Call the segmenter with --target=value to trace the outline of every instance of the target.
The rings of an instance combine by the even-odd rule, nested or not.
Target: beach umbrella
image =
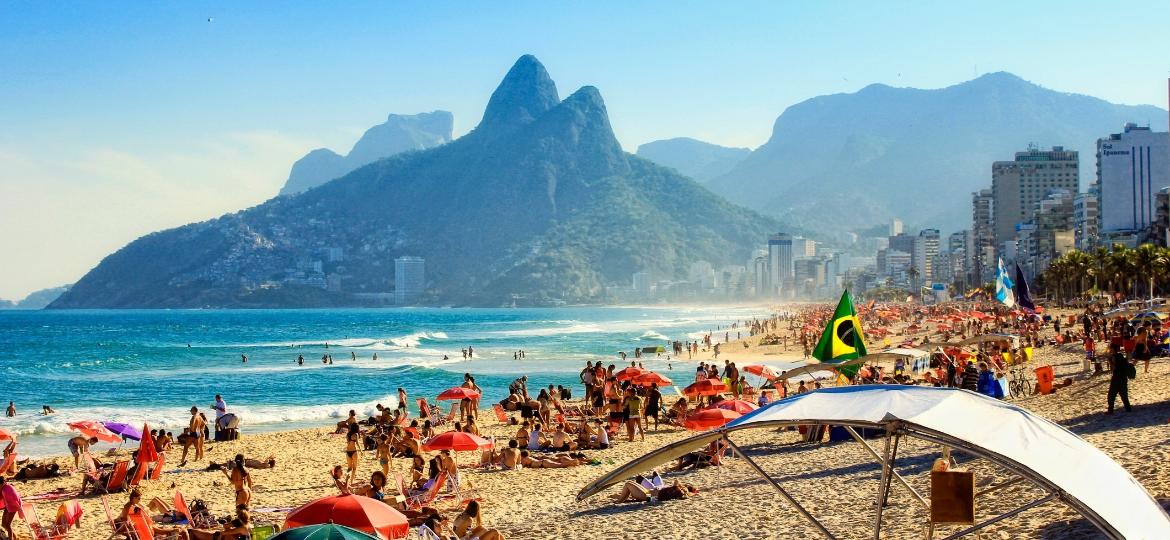
[[[687,417],[684,422],[684,426],[690,430],[704,430],[722,426],[727,423],[743,415],[732,410],[716,408],[710,408],[701,410]]]
[[[350,494],[341,494],[322,498],[308,503],[294,510],[287,515],[284,525],[285,529],[324,524],[338,524],[365,532],[383,540],[405,538],[409,533],[409,523],[404,515],[383,502],[367,497]]]
[[[473,399],[479,397],[480,393],[472,389],[460,387],[452,387],[444,391],[438,395],[437,400],[451,400],[458,401],[466,398]]]
[[[633,380],[647,371],[646,370],[631,366],[623,369],[614,374],[617,381]]]
[[[0,441],[8,440],[15,441],[16,439],[16,435],[6,429],[0,428]]]
[[[747,365],[742,368],[744,372],[765,378],[766,379],[773,379],[779,376],[774,369],[769,366],[760,364],[754,364],[752,365]]]
[[[649,386],[654,385],[662,387],[674,384],[670,379],[657,373],[648,370],[634,379],[635,384],[642,386]]]
[[[83,435],[87,437],[95,437],[100,441],[112,444],[118,444],[122,442],[122,438],[109,430],[99,422],[93,421],[80,421],[76,422],[71,422],[67,424],[70,428],[80,432]]]
[[[713,406],[713,408],[724,409],[736,412],[742,415],[755,410],[758,408],[756,405],[744,400],[736,399],[734,400],[723,400]]]
[[[1130,322],[1133,324],[1141,324],[1147,322],[1159,322],[1165,320],[1165,316],[1155,312],[1144,312],[1133,317]]]
[[[110,421],[102,421],[101,424],[110,431],[127,439],[134,440],[140,440],[142,436],[142,432],[135,427],[128,424]]]
[[[299,527],[286,530],[270,538],[269,540],[378,540],[379,537],[348,527],[331,523],[322,524]]]
[[[141,432],[147,435],[140,438],[140,443],[137,456],[137,461],[140,466],[157,461],[159,457],[153,438],[149,436],[150,431],[148,425],[144,424]]]
[[[704,379],[687,386],[683,391],[684,395],[691,397],[698,396],[711,396],[719,394],[728,390],[727,385],[720,381],[715,379]]]
[[[423,450],[430,451],[440,450],[465,451],[469,451],[489,449],[493,446],[492,442],[476,435],[464,432],[449,431],[432,437],[423,443]]]

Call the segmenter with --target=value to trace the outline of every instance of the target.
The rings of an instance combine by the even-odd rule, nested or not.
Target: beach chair
[[[31,503],[23,503],[20,510],[23,515],[27,525],[32,533],[34,540],[60,540],[66,537],[68,525],[56,522],[46,525],[41,523],[35,509]]]
[[[417,403],[420,413],[420,419],[431,419],[431,407],[427,402],[425,398],[418,398]],[[433,418],[432,421],[433,424]]]
[[[100,499],[109,525],[112,531],[110,538],[123,537],[132,540],[136,539],[131,529],[125,524],[120,525],[116,523],[115,517],[109,505],[107,497],[103,495]]]
[[[442,540],[442,538],[424,524],[420,524],[416,530],[417,535],[420,540]]]
[[[423,492],[412,496],[408,496],[405,503],[407,508],[415,511],[419,510],[424,506],[433,503],[438,497],[440,490],[444,487],[447,482],[447,473],[440,472],[431,488]]]
[[[143,479],[147,476],[148,468],[148,463],[140,463],[135,469],[135,473],[131,480],[130,479],[129,488],[134,488],[138,487]]]
[[[499,403],[493,404],[492,409],[498,421],[503,425],[510,425],[511,421],[503,407]]]
[[[208,516],[204,515],[197,516],[193,516],[186,502],[184,497],[180,491],[176,490],[173,500],[174,504],[174,510],[184,516],[187,520],[188,526],[196,528],[204,528],[208,529],[217,527],[219,525],[215,521]]]
[[[482,501],[483,499],[478,490],[471,486],[465,479],[460,477],[460,475],[456,475],[450,480],[453,501],[455,506],[460,507],[465,503],[472,500],[478,501]]]
[[[159,480],[161,476],[165,463],[165,453],[160,453],[159,458],[155,464],[149,476],[149,480]]]
[[[93,493],[100,493],[109,494],[121,490],[125,488],[127,474],[129,466],[129,461],[122,460],[115,463],[114,468],[109,477],[105,485],[100,484],[100,473],[96,471],[96,466],[94,473],[86,473],[89,478],[93,481]]]
[[[253,540],[266,540],[280,532],[280,530],[278,526],[274,524],[267,524],[253,527],[250,538]]]

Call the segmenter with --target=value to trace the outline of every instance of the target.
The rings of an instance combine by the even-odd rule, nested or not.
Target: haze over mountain
[[[50,288],[37,291],[30,293],[23,299],[18,301],[6,300],[0,299],[0,309],[19,309],[36,310],[43,309],[54,301],[72,286],[70,285]]]
[[[872,225],[898,215],[910,225],[956,230],[970,227],[970,192],[990,186],[992,161],[1010,160],[1032,142],[1044,149],[1057,145],[1080,152],[1082,190],[1094,177],[1096,139],[1121,130],[1125,122],[1149,123],[1155,130],[1167,129],[1167,112],[1156,107],[1115,105],[1098,98],[1049,90],[1002,71],[942,89],[927,90],[872,84],[855,93],[819,96],[790,107],[776,120],[771,138],[729,172],[707,185],[732,200],[769,214],[833,231]]]
[[[344,175],[364,165],[402,152],[426,149],[446,143],[452,139],[453,115],[445,110],[411,115],[390,114],[385,123],[372,127],[364,133],[346,156],[342,156],[327,148],[315,149],[294,163],[287,181],[279,194],[284,195],[299,193]]]
[[[730,148],[686,137],[654,141],[639,146],[636,155],[664,166],[670,167],[701,182],[705,182],[727,173],[750,154],[751,150],[747,148]]]
[[[704,259],[715,265],[744,264],[752,249],[780,227],[776,221],[727,202],[677,172],[623,152],[614,135],[599,90],[586,85],[562,100],[544,67],[531,55],[517,61],[492,95],[478,128],[447,145],[379,160],[302,194],[276,198],[256,207],[208,221],[148,235],[111,254],[50,307],[59,308],[110,307],[295,306],[347,305],[359,302],[350,293],[391,291],[395,256],[412,255],[426,258],[427,303],[497,305],[518,298],[521,304],[602,301],[607,284],[629,285],[632,272],[647,271],[656,279],[682,278],[691,262]]]

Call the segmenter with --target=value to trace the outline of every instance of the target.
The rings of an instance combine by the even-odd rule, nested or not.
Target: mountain
[[[677,172],[623,152],[614,135],[600,91],[587,85],[562,100],[543,65],[530,55],[517,60],[490,99],[480,124],[464,137],[438,147],[379,160],[302,194],[278,197],[256,207],[208,221],[148,235],[107,256],[51,308],[312,306],[355,305],[364,300],[351,294],[393,291],[396,256],[412,255],[426,258],[426,304],[494,305],[514,302],[533,305],[604,301],[606,285],[628,285],[633,272],[648,271],[658,280],[684,277],[691,262],[704,259],[715,265],[739,264],[780,225],[777,221],[731,204]]]
[[[1157,130],[1167,129],[1167,112],[1156,107],[1115,105],[1094,97],[1053,91],[1001,71],[950,87],[930,91],[873,84],[855,93],[820,96],[790,107],[776,120],[771,139],[727,173],[707,184],[716,192],[755,209],[796,222],[817,223],[828,230],[864,227],[901,215],[909,224],[956,230],[970,227],[970,192],[991,186],[991,163],[1009,159],[1033,142],[1045,148],[1057,145],[1080,152],[1082,187],[1094,180],[1096,139],[1121,130],[1125,122],[1148,123]]]
[[[57,287],[36,291],[28,295],[22,300],[15,302],[8,300],[0,300],[0,309],[17,309],[38,310],[46,307],[60,296],[72,286],[66,284],[65,286]]]
[[[683,174],[704,182],[723,175],[730,171],[751,153],[751,149],[725,147],[689,138],[682,137],[670,139],[654,141],[639,146],[635,155],[664,166],[671,167]]]
[[[427,149],[449,142],[452,138],[453,124],[453,115],[446,111],[435,111],[428,113],[409,115],[390,114],[386,122],[368,129],[345,157],[325,148],[315,149],[294,163],[287,181],[279,194],[288,195],[302,192],[344,175],[364,165],[402,152]]]

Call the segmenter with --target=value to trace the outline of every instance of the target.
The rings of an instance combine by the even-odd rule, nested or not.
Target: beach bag
[[[1136,365],[1130,362],[1126,362],[1126,374],[1128,378],[1132,380],[1136,378],[1137,372]]]

